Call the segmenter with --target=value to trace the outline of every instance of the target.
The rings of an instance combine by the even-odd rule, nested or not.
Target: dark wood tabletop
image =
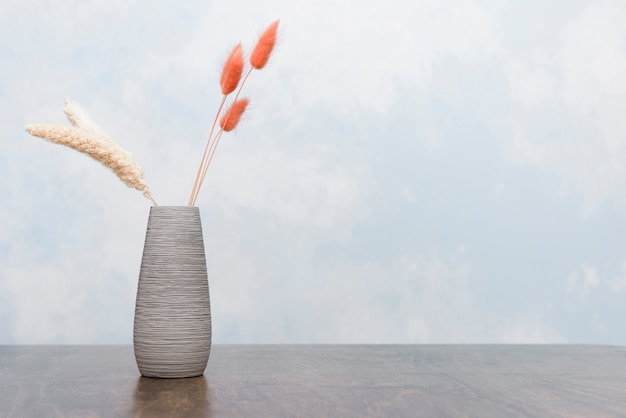
[[[0,346],[0,416],[21,418],[38,417],[464,417],[587,417],[626,416],[626,347],[597,346],[485,345],[214,345],[206,372],[202,377],[183,379],[155,379],[141,377],[135,364],[132,346]]]

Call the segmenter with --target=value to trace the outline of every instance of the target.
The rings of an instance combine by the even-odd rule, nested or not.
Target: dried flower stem
[[[212,144],[213,138],[213,133],[219,116],[224,106],[227,96],[235,90],[239,84],[244,66],[244,59],[243,50],[239,42],[233,49],[226,60],[224,64],[220,79],[220,85],[223,96],[222,101],[216,113],[203,154],[200,165],[198,169],[190,197],[188,202],[188,206],[193,206],[200,188],[202,178],[205,171],[205,163],[210,160],[208,156],[213,146]]]
[[[197,198],[199,190],[203,182],[211,162],[215,153],[215,151],[224,131],[220,129],[213,140],[211,148],[209,153],[208,158],[205,164],[202,168],[202,172],[198,183],[198,187],[195,195],[190,205],[190,206],[194,206]]]
[[[249,102],[248,98],[239,100],[242,89],[251,73],[255,69],[259,70],[265,67],[275,46],[279,21],[279,19],[270,24],[260,36],[250,58],[251,67],[246,73],[242,81],[243,65],[243,53],[240,43],[232,50],[224,65],[220,79],[220,87],[224,95],[215,117],[203,154],[188,203],[189,206],[194,206],[215,151],[223,133],[230,131],[236,127]],[[220,120],[220,130],[212,136],[228,95],[236,89],[239,85],[232,106],[225,112]]]
[[[221,111],[226,101],[227,95],[224,95],[221,103],[215,116],[205,148],[203,154],[196,176],[190,197],[188,202],[188,206],[193,206],[197,197],[199,191],[200,185],[199,186],[200,179],[204,170],[205,163],[209,154],[209,150],[211,149],[211,139]]]
[[[113,171],[127,186],[138,190],[156,206],[157,204],[151,193],[149,188],[144,179],[142,169],[129,153],[120,146],[100,129],[91,119],[86,111],[79,105],[66,100],[64,110],[73,127],[66,127],[59,125],[26,125],[26,131],[33,135],[57,144],[64,145],[89,156]]]
[[[197,198],[198,192],[203,182],[216,150],[223,133],[233,130],[239,122],[249,103],[249,99],[246,98],[235,101],[220,120],[220,129],[213,140],[210,147],[207,160],[205,162],[201,167],[202,172],[197,183],[197,187],[195,187],[196,193],[190,200],[189,206],[194,206]]]

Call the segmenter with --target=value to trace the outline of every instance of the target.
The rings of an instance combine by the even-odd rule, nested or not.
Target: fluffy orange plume
[[[243,52],[240,44],[236,45],[226,60],[220,79],[220,86],[223,94],[222,101],[216,113],[196,176],[188,204],[190,206],[194,206],[211,162],[223,133],[231,131],[236,128],[249,103],[249,99],[238,99],[244,85],[254,69],[261,69],[265,67],[272,53],[276,43],[279,20],[276,20],[268,26],[259,38],[257,43],[250,56],[250,67],[243,76]],[[225,103],[229,94],[236,91],[232,104],[227,111],[222,112]],[[214,136],[214,132],[219,120],[220,131]]]
[[[220,83],[222,93],[226,95],[234,91],[238,85],[242,75],[244,64],[244,56],[241,44],[237,44],[230,53],[225,63],[221,74]]]
[[[266,64],[271,54],[276,42],[277,31],[279,23],[279,19],[270,24],[260,37],[250,57],[250,62],[253,68],[258,69],[262,69]]]
[[[224,132],[228,132],[234,129],[237,125],[242,115],[246,109],[249,103],[249,99],[245,98],[238,100],[234,102],[228,110],[224,114],[220,121],[220,126]]]

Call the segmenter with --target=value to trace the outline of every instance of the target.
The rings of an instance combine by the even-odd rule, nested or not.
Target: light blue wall
[[[0,263],[0,343],[130,343],[138,269],[150,203],[87,157],[27,135],[25,123],[67,123],[61,110],[66,96],[84,105],[97,123],[137,158],[160,204],[185,204],[220,96],[218,82],[221,63],[239,40],[248,53],[265,25],[280,17],[280,43],[267,68],[253,74],[245,91],[252,105],[239,129],[223,138],[198,201],[203,219],[213,310],[215,343],[266,343],[626,343],[626,180],[626,25],[626,2],[612,1],[533,2],[443,1],[264,1],[227,2],[99,2],[4,2],[0,9]]]

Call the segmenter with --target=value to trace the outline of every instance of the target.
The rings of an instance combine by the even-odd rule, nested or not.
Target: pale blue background
[[[253,105],[237,131],[223,138],[198,202],[203,219],[216,343],[626,343],[626,52],[626,1],[417,1],[413,0],[135,1],[4,1],[0,10],[0,343],[131,343],[134,300],[149,202],[88,157],[30,136],[23,131],[27,123],[67,123],[61,109],[66,96],[84,105],[99,124],[137,158],[159,203],[185,205],[219,98],[219,69],[230,48],[240,41],[248,52],[265,26],[280,17],[280,45],[267,68],[252,75],[245,91]]]

